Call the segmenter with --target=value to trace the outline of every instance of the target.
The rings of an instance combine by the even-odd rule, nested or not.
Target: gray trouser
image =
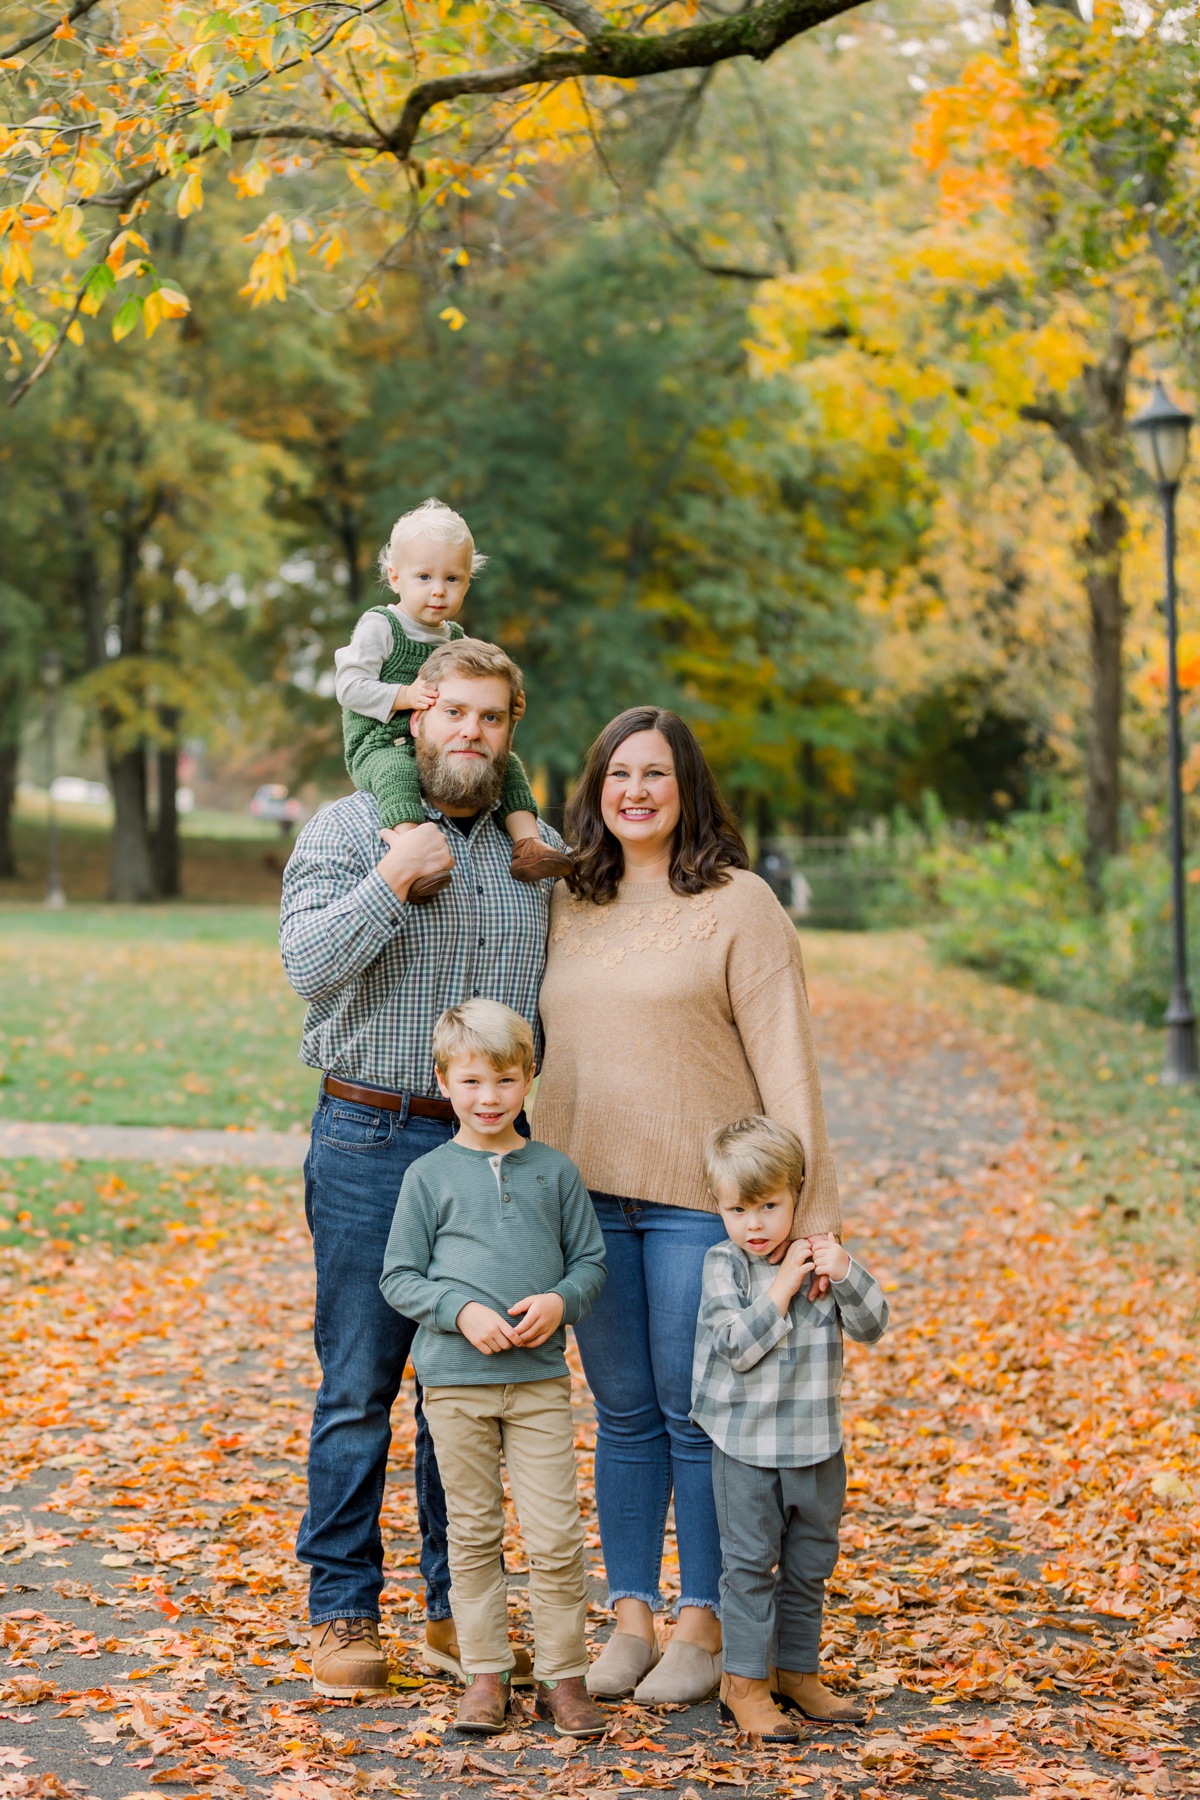
[[[847,1482],[843,1450],[822,1462],[805,1468],[764,1468],[738,1462],[713,1445],[713,1488],[721,1539],[723,1567],[720,1588],[724,1668],[730,1674],[753,1679],[766,1678],[770,1664],[796,1673],[817,1671],[825,1584],[836,1565],[839,1549],[838,1532]]]

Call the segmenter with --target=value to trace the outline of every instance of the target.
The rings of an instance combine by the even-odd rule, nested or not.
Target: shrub
[[[1118,1016],[1160,1023],[1170,989],[1172,972],[1169,864],[1163,844],[1147,831],[1105,870],[1099,908],[1093,907],[1084,872],[1082,823],[1076,811],[1057,798],[972,838],[952,827],[934,806],[926,808],[924,851],[897,857],[897,874],[911,911],[923,914],[937,953],[1010,985]],[[1200,971],[1200,895],[1195,895],[1189,948],[1193,967]]]

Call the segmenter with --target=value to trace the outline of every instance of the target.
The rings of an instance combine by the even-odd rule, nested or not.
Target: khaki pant
[[[569,1376],[524,1383],[426,1387],[423,1403],[447,1500],[452,1609],[464,1669],[469,1673],[501,1672],[513,1665],[508,1635],[507,1592],[502,1563],[503,1501],[500,1460],[506,1463],[530,1566],[530,1601],[535,1637],[535,1677],[542,1681],[584,1675],[588,1666],[585,1636],[587,1594],[584,1570],[584,1538],[577,1493]]]

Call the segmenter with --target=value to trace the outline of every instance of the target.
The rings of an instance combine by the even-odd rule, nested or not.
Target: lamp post
[[[1150,400],[1131,421],[1135,444],[1144,467],[1158,487],[1164,518],[1165,600],[1167,643],[1170,809],[1173,918],[1173,985],[1166,1014],[1167,1048],[1161,1080],[1164,1085],[1188,1085],[1198,1079],[1194,1013],[1188,984],[1181,767],[1181,745],[1177,647],[1175,501],[1186,457],[1192,416],[1174,405],[1158,382]]]
[[[45,903],[48,909],[59,910],[65,906],[66,899],[61,880],[58,825],[53,790],[55,776],[57,707],[62,675],[62,661],[58,652],[51,650],[42,657],[41,673],[45,696],[44,730],[46,765],[47,809],[47,887]]]

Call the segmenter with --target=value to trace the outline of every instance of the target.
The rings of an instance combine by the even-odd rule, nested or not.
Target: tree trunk
[[[1119,823],[1123,644],[1122,549],[1125,533],[1126,405],[1132,344],[1116,320],[1103,354],[1080,372],[1085,408],[1069,414],[1058,402],[1022,407],[1022,417],[1050,426],[1072,456],[1090,488],[1089,521],[1080,545],[1090,615],[1091,685],[1086,766],[1085,858],[1089,887],[1098,902],[1103,865],[1119,846]]]
[[[18,760],[18,744],[3,741],[0,745],[0,879],[15,879],[18,872],[11,830],[12,815],[15,802]]]
[[[756,863],[760,869],[767,851],[767,845],[774,836],[774,811],[770,798],[764,794],[756,796],[755,809]]]
[[[565,829],[565,813],[567,798],[567,783],[565,775],[558,768],[552,767],[547,771],[547,782],[548,798],[544,816],[548,824],[563,836]]]
[[[1118,849],[1119,825],[1122,694],[1122,648],[1124,613],[1121,578],[1121,547],[1126,525],[1123,508],[1111,497],[1102,497],[1093,510],[1084,542],[1086,558],[1085,583],[1090,613],[1091,685],[1090,717],[1087,755],[1086,852],[1089,881],[1096,887],[1104,862]]]
[[[153,865],[147,824],[145,751],[139,746],[117,754],[110,750],[107,755],[109,783],[114,805],[114,817],[108,897],[111,902],[144,903],[156,898]]]
[[[176,708],[161,708],[159,717],[164,731],[170,734],[170,741],[162,743],[157,752],[157,777],[158,799],[154,841],[154,867],[158,894],[162,898],[177,898],[181,892],[180,853],[176,796],[178,779],[178,750],[177,735],[180,717]]]

